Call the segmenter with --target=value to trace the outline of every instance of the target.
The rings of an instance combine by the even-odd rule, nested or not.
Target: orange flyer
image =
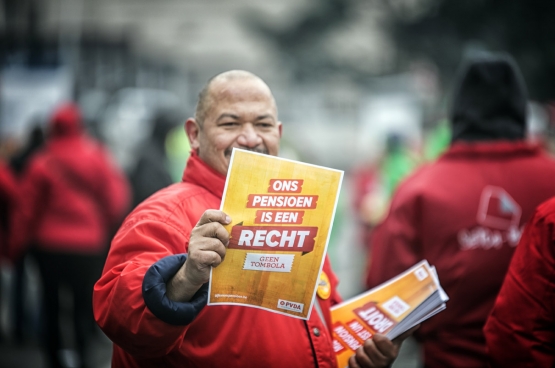
[[[220,210],[232,217],[232,223],[226,227],[231,236],[225,259],[218,267],[212,268],[209,289],[208,305],[240,305],[258,308],[302,319],[309,319],[320,273],[323,266],[343,175],[341,171],[234,148],[232,155]]]
[[[373,289],[332,307],[331,311],[333,344],[339,368],[348,367],[348,360],[363,343],[377,333],[381,334],[393,339],[414,326],[444,309],[448,298],[439,283],[435,269],[425,259],[396,277]]]

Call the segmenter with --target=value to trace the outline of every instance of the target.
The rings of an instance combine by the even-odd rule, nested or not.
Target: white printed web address
[[[283,254],[269,254],[251,253],[247,253],[243,269],[248,270],[266,271],[279,272],[291,272],[291,269],[295,255]]]

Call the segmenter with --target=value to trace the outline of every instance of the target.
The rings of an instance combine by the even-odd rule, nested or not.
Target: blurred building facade
[[[146,134],[144,124],[153,109],[153,95],[163,104],[170,104],[192,115],[198,91],[208,78],[224,70],[235,68],[251,70],[267,81],[274,91],[280,108],[280,118],[286,124],[284,150],[295,156],[291,147],[302,148],[298,155],[315,163],[342,168],[351,167],[352,160],[367,154],[377,155],[388,126],[419,141],[422,112],[427,110],[434,97],[434,76],[428,68],[391,76],[396,69],[397,58],[394,44],[383,25],[388,19],[388,8],[375,2],[328,0],[320,2],[310,0],[273,2],[238,0],[231,2],[219,0],[204,1],[86,0],[4,0],[1,60],[6,83],[2,85],[2,101],[7,107],[0,122],[0,132],[20,137],[31,115],[45,114],[47,109],[57,101],[72,97],[80,101],[90,127],[111,144],[123,166],[132,165],[120,146],[135,144]],[[406,100],[396,111],[379,111],[373,97],[381,98],[385,92],[390,100]],[[39,79],[44,86],[41,99],[28,99],[30,85],[37,87]],[[418,77],[432,87],[425,90],[418,87]],[[381,118],[375,120],[366,112],[370,109]],[[385,126],[372,135],[366,133],[380,125]],[[416,115],[406,120],[405,115],[414,113],[416,107]],[[363,152],[352,151],[364,145]],[[124,135],[126,143],[117,137]]]

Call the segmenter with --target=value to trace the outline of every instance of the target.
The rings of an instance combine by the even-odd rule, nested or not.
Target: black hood
[[[486,55],[469,60],[462,68],[458,75],[451,113],[452,131],[452,141],[462,140],[468,141],[501,140],[520,140],[525,137],[527,96],[525,84],[517,65],[512,58],[507,55]]]

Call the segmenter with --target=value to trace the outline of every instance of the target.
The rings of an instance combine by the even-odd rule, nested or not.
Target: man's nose
[[[257,146],[262,143],[262,139],[257,132],[253,125],[249,123],[243,125],[239,136],[236,141],[242,146],[252,148]]]

